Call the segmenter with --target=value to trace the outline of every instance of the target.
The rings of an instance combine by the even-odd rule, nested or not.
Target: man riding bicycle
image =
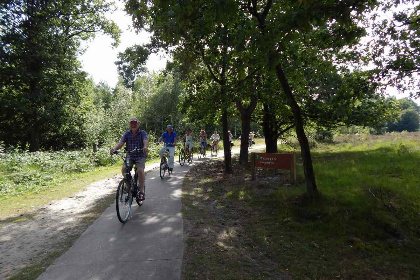
[[[145,175],[144,171],[145,165],[148,149],[148,136],[145,131],[140,129],[140,126],[137,118],[131,118],[129,122],[130,130],[126,131],[122,136],[119,142],[115,147],[110,150],[111,155],[117,150],[121,148],[126,144],[127,154],[130,160],[129,164],[132,166],[136,164],[137,168],[137,172],[139,180],[139,189],[136,198],[141,201],[145,200],[144,186],[145,184]],[[122,167],[122,173],[124,177],[126,170],[126,164],[125,161]]]
[[[170,157],[169,158],[169,171],[173,171],[174,164],[174,160],[175,148],[177,140],[177,135],[173,130],[173,129],[172,125],[167,125],[166,132],[162,134],[163,135],[159,138],[158,142],[160,142],[163,140],[165,144],[164,147],[159,150],[159,154],[162,160],[164,155],[166,148],[167,150],[168,148]]]
[[[217,131],[214,131],[214,132],[210,138],[212,141],[212,145],[217,152],[218,149],[218,144],[220,140],[220,136]]]

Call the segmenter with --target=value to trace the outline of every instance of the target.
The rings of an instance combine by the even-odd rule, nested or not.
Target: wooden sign
[[[296,184],[296,154],[294,153],[251,153],[252,178],[252,180],[256,180],[256,174],[255,167],[266,168],[283,169],[291,171],[291,178],[294,184]]]

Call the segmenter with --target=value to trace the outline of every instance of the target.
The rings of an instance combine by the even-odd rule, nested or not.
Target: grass
[[[319,199],[310,199],[306,196],[302,170],[299,170],[299,187],[291,187],[286,184],[289,174],[282,172],[275,174],[270,170],[258,170],[258,181],[250,181],[250,170],[234,163],[235,174],[223,175],[223,162],[212,161],[191,170],[184,182],[183,208],[185,223],[186,244],[182,279],[403,279],[420,279],[418,263],[420,256],[420,181],[420,133],[414,133],[379,136],[340,136],[333,144],[319,144],[312,150],[315,172],[320,193]]]
[[[63,183],[55,185],[46,190],[32,193],[26,193],[23,195],[6,198],[1,198],[0,211],[0,220],[4,220],[11,217],[15,217],[12,219],[19,219],[20,215],[32,212],[49,203],[50,201],[62,199],[62,198],[72,196],[79,191],[83,189],[91,183],[103,179],[112,177],[120,173],[120,164],[107,167],[101,167],[85,173],[74,174],[69,180]]]

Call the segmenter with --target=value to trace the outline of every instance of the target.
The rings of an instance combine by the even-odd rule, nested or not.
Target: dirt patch
[[[260,171],[260,176],[265,178],[265,181],[250,181],[251,176],[248,168],[244,168],[233,161],[234,174],[224,174],[223,170],[224,166],[222,161],[206,161],[196,167],[191,168],[184,181],[183,196],[184,230],[186,243],[183,262],[182,275],[183,279],[289,279],[287,272],[282,271],[282,266],[268,254],[268,243],[261,242],[260,232],[248,230],[258,223],[259,216],[253,207],[252,201],[262,195],[268,195],[273,188],[277,188],[289,178],[289,174],[272,173],[269,177],[265,176],[267,171]]]
[[[115,189],[122,176],[115,176],[115,177],[99,181],[91,184],[84,190],[71,197],[58,201],[54,201],[43,208],[35,212],[26,214],[0,221],[0,279],[6,279],[17,273],[25,267],[36,264],[43,265],[49,265],[48,260],[52,261],[51,256],[56,257],[71,246],[78,236],[80,236],[86,229],[110,204],[113,200]]]

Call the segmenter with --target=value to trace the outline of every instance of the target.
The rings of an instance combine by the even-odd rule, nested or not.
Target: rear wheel
[[[116,208],[117,216],[119,220],[121,223],[125,223],[129,218],[133,198],[130,185],[126,180],[121,180],[118,187],[116,195]]]

